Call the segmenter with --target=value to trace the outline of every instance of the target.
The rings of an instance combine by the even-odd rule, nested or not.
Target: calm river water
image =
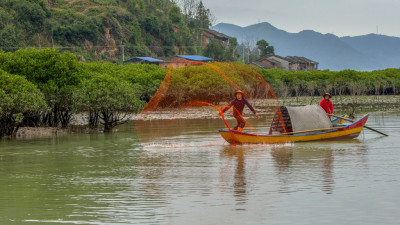
[[[285,144],[280,145],[230,146],[218,135],[217,129],[225,127],[221,120],[184,120],[141,122],[133,123],[125,124],[112,134],[78,134],[49,138],[6,140],[0,142],[0,224],[197,224],[391,224],[400,224],[400,113],[376,113],[372,114],[367,124],[389,134],[387,138],[365,129],[358,139],[341,141]],[[254,126],[260,131],[265,124],[259,121],[253,121]]]

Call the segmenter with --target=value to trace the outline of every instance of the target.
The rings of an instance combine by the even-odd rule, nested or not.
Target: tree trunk
[[[67,110],[63,112],[61,111],[58,112],[59,118],[59,120],[61,123],[62,128],[67,128],[70,122],[72,117],[72,112],[71,114],[69,110]]]
[[[98,112],[89,110],[89,128],[93,129],[97,127],[99,123],[99,116]]]

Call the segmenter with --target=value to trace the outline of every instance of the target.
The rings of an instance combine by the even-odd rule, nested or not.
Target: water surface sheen
[[[367,125],[378,128],[391,136],[383,137],[368,130],[364,131],[358,139],[342,141],[299,143],[278,145],[230,146],[222,140],[216,131],[225,125],[219,120],[184,120],[143,122],[133,123],[125,124],[112,134],[74,134],[63,137],[10,140],[0,141],[0,224],[398,224],[400,220],[400,183],[399,179],[400,163],[400,119],[398,114],[373,113]],[[262,132],[265,125],[259,121],[250,121],[257,131]]]

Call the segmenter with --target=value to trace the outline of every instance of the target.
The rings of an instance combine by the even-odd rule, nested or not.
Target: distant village
[[[318,62],[309,59],[304,57],[298,56],[288,56],[284,57],[277,55],[266,55],[254,61],[249,63],[249,65],[260,68],[268,69],[272,69],[276,68],[291,71],[309,71],[318,70]],[[210,62],[214,61],[213,59],[208,57],[197,55],[178,55],[173,57],[160,57],[156,58],[147,56],[143,57],[135,57],[124,61],[123,64],[130,63],[153,64],[160,66],[162,68],[168,67],[179,68],[184,67],[190,65],[199,65],[199,62]],[[205,48],[212,40],[216,40],[222,43],[223,46],[228,47],[229,45],[229,40],[231,37],[213,30],[205,29],[202,34],[202,47]]]

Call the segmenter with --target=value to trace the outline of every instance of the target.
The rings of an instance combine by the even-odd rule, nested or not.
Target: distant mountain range
[[[298,33],[290,33],[279,29],[265,22],[245,27],[241,27],[236,25],[223,23],[218,24],[212,29],[225,34],[237,38],[239,43],[247,43],[255,45],[256,41],[263,39],[275,47],[275,54],[282,56],[302,56],[310,59],[319,62],[319,69],[341,70],[348,69],[367,71],[390,68],[400,68],[400,38],[374,34],[350,37],[339,37],[332,34],[323,34],[310,30],[305,30]]]

